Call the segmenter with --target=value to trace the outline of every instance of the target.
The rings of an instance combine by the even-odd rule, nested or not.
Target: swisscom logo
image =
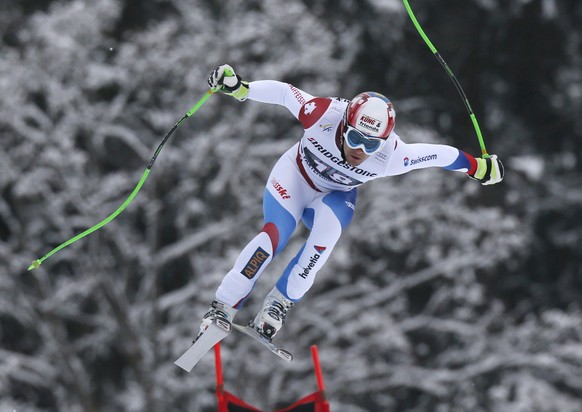
[[[435,160],[439,157],[435,154],[419,157],[416,159],[412,159],[412,160],[407,157],[403,159],[405,167],[409,165],[413,165],[424,162],[434,160]]]

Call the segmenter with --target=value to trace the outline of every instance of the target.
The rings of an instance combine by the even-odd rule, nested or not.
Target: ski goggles
[[[375,153],[382,149],[387,139],[378,138],[369,136],[365,134],[353,127],[348,124],[344,132],[344,137],[349,147],[353,149],[362,149],[368,156]]]

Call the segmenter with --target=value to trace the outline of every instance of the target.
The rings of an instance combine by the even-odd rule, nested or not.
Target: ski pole
[[[39,267],[45,260],[57,252],[80,239],[101,228],[114,219],[128,206],[138,193],[145,182],[156,160],[164,145],[176,130],[184,121],[190,117],[203,105],[213,92],[210,89],[170,130],[163,139],[157,148],[142,176],[137,185],[128,197],[120,207],[102,221],[88,229],[61,244],[46,254],[41,258],[33,261],[31,265],[28,268],[29,271]]]
[[[487,153],[484,142],[478,122],[469,102],[469,101],[456,77],[423,30],[416,18],[407,0],[402,0],[409,16],[420,35],[433,54],[445,70],[454,84],[462,98],[473,124],[480,145],[483,159],[490,157]]]

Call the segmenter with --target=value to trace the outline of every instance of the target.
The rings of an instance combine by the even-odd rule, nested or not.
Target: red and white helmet
[[[387,139],[394,128],[396,114],[393,105],[389,99],[383,95],[375,92],[363,92],[354,97],[347,108],[346,119],[348,124],[364,134],[369,136],[383,139]]]

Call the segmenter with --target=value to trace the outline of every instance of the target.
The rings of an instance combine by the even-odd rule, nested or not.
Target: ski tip
[[[174,362],[175,365],[179,367],[186,372],[190,373],[193,368],[193,367],[191,368],[188,366],[181,364],[180,360],[178,360]]]
[[[40,259],[36,260],[35,259],[29,267],[28,266],[28,271],[30,271],[39,267],[41,264],[42,263]]]
[[[284,360],[288,362],[292,362],[293,360],[293,355],[289,352],[288,351],[283,349],[279,349],[277,352],[278,356],[280,357]]]

